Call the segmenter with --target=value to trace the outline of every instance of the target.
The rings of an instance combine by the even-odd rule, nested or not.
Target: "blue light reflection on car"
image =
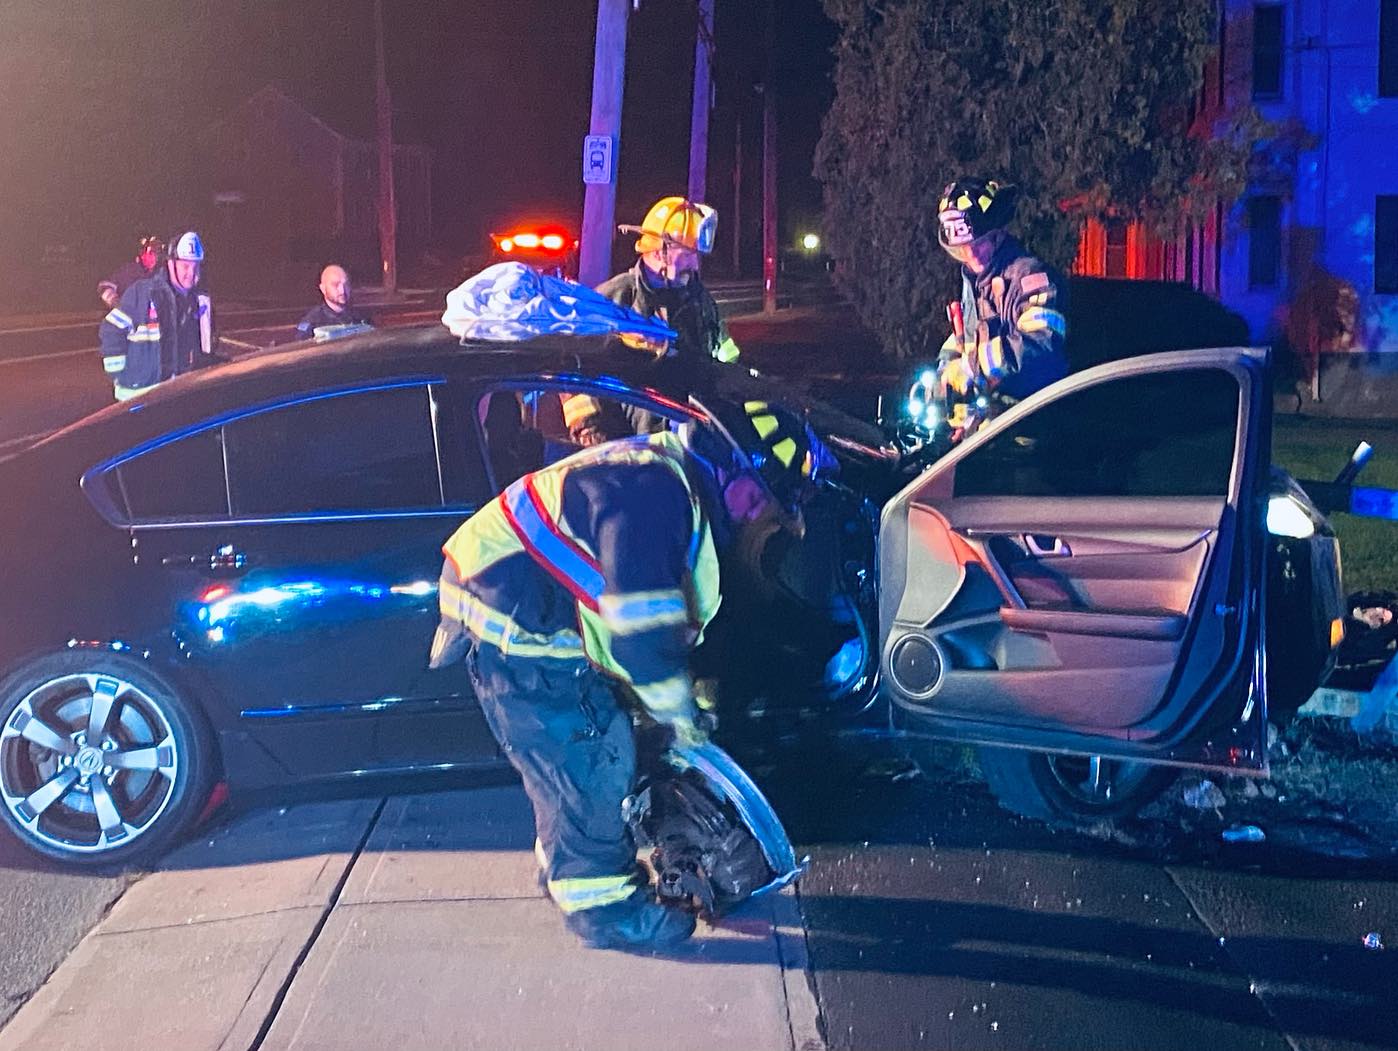
[[[207,586],[193,605],[193,615],[208,642],[218,644],[229,640],[229,632],[241,621],[258,614],[266,614],[276,623],[293,620],[291,614],[314,608],[326,608],[345,600],[376,602],[388,600],[419,600],[436,594],[437,585],[435,581],[413,580],[386,586],[358,581],[325,579],[317,580],[294,580],[271,584],[249,578],[242,586],[224,583]],[[346,618],[358,619],[362,614],[348,609],[343,612]]]

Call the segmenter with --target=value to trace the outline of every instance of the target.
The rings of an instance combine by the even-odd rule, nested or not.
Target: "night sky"
[[[267,83],[277,83],[339,131],[368,138],[373,132],[372,0],[130,0],[102,5],[86,0],[7,0],[0,48],[0,236],[8,249],[0,263],[6,285],[64,244],[84,268],[125,257],[138,231],[170,232],[196,209],[197,132]],[[581,208],[580,147],[589,120],[595,0],[385,0],[389,77],[395,104],[395,138],[433,148],[435,241],[450,251],[478,251],[488,230],[521,219],[553,214],[574,224]],[[686,177],[695,17],[693,0],[644,0],[631,20],[617,219],[637,221],[651,199],[683,189]],[[780,20],[777,79],[781,104],[783,236],[791,240],[818,220],[820,194],[809,173],[821,115],[828,103],[833,27],[821,14],[819,0],[777,0]],[[753,87],[763,71],[763,5],[752,0],[718,0],[717,107],[711,131],[709,200],[731,217],[734,128],[740,110],[745,127],[745,241],[756,266],[761,102]]]

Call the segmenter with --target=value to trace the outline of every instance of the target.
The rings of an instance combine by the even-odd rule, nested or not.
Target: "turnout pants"
[[[609,683],[587,661],[503,656],[495,646],[475,640],[465,660],[477,697],[492,732],[521,779],[534,811],[540,861],[546,874],[550,896],[566,914],[626,900],[638,887],[635,843],[622,816],[622,802],[633,789],[636,763],[632,724]]]

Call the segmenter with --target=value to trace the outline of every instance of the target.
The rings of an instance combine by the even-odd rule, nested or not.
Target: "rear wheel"
[[[1053,755],[1023,750],[984,747],[977,751],[983,777],[1002,807],[1018,814],[1061,826],[1083,825],[1101,820],[1130,816],[1160,795],[1175,780],[1176,772],[1173,768],[1096,756]]]
[[[138,663],[111,654],[74,651],[38,660],[0,684],[0,818],[25,846],[37,853],[74,865],[93,866],[127,863],[162,850],[196,817],[211,782],[213,764],[210,737],[199,714],[165,682]]]

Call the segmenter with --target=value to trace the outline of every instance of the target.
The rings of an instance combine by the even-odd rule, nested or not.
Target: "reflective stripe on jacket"
[[[585,656],[603,671],[629,684],[655,717],[666,720],[687,712],[693,702],[687,657],[720,606],[718,561],[704,503],[689,474],[687,455],[677,435],[665,432],[596,446],[518,480],[468,520],[444,545],[445,561],[439,595],[442,623],[433,652],[434,667],[453,659],[452,638],[462,630],[508,654],[569,659]]]
[[[117,306],[110,310],[98,327],[104,371],[111,377],[120,397],[123,391],[127,397],[176,375],[214,363],[211,300],[207,293],[195,291],[191,302],[184,302],[171,286],[162,269],[154,274],[138,280],[123,293]],[[181,342],[177,314],[181,308],[194,311],[194,323],[187,325],[186,338]],[[191,341],[187,334],[195,332],[198,340]]]

